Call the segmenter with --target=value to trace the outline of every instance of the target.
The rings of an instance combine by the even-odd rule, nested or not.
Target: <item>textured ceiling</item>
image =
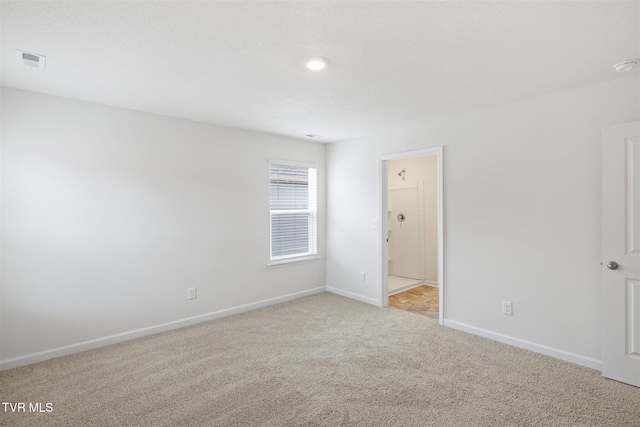
[[[1,2],[1,85],[10,87],[244,129],[302,138],[307,134],[323,135],[315,140],[327,142],[349,139],[391,128],[406,127],[438,117],[524,99],[622,77],[611,68],[614,63],[640,56],[640,2],[611,1],[403,2],[300,1],[296,2],[87,1]],[[47,71],[41,72],[17,66],[14,49],[46,55]],[[324,72],[311,72],[304,67],[305,57],[325,56],[331,64]]]

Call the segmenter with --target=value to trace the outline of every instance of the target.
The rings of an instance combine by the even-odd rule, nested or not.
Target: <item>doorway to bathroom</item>
[[[387,305],[438,319],[442,324],[443,318],[444,288],[443,275],[442,176],[442,147],[396,154],[381,157],[380,179],[381,185],[381,256],[381,306]]]

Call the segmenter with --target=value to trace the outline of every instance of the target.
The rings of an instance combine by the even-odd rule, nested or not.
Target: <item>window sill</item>
[[[298,257],[279,260],[274,260],[270,261],[267,265],[272,268],[285,266],[295,264],[299,264],[303,263],[314,262],[320,259],[321,257],[317,255],[312,255],[310,256]]]

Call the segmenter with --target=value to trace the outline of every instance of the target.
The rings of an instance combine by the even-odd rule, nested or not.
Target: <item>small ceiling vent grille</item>
[[[45,70],[46,57],[38,54],[16,50],[16,59],[19,65],[34,69],[37,69],[43,71]]]

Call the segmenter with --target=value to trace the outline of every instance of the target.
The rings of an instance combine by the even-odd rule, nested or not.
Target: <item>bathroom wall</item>
[[[398,160],[389,160],[387,164],[388,188],[405,183],[419,180],[423,181],[424,219],[424,237],[425,281],[431,284],[438,284],[438,169],[437,156],[425,156]],[[390,254],[391,258],[396,259],[403,254]],[[404,179],[397,174],[405,169]]]

